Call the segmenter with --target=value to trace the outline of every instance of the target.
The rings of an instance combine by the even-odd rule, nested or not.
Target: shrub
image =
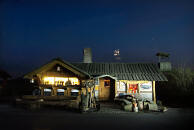
[[[156,88],[158,99],[162,100],[167,104],[174,104],[183,105],[184,103],[187,104],[191,103],[194,98],[194,71],[189,68],[183,68],[178,67],[180,68],[175,68],[171,71],[167,72],[164,73],[167,78],[168,78],[168,82],[159,82],[157,87]]]

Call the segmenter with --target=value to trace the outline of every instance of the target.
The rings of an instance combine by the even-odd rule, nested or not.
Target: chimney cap
[[[155,54],[157,55],[155,56],[165,57],[169,57],[171,55],[169,53],[159,52]]]

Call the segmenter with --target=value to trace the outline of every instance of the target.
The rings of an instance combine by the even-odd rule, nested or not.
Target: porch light
[[[32,79],[31,78],[30,83],[34,83],[34,79]]]

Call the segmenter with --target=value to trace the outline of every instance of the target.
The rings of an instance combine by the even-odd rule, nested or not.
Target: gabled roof
[[[69,63],[70,62],[67,62],[59,58],[56,58],[52,60],[38,68],[33,71],[28,73],[23,76],[25,78],[32,78],[33,76],[34,75],[44,71],[47,71],[48,70],[55,65],[58,64],[70,70],[74,73],[81,76],[81,77],[85,77],[86,76],[90,77],[90,75],[86,72]]]
[[[44,71],[46,71],[48,70],[55,65],[58,64],[70,70],[74,73],[81,76],[82,77],[98,77],[103,75],[107,75],[111,77],[115,77],[115,79],[122,80],[134,80],[138,81],[139,80],[158,81],[167,81],[167,79],[159,69],[157,65],[152,63],[70,63],[58,58],[52,60],[46,64],[38,68],[31,72],[24,75],[23,77],[26,78],[32,78],[33,76],[34,75]]]
[[[152,63],[72,63],[73,65],[82,70],[93,76],[108,75],[115,77],[119,80],[140,80],[157,81],[167,81],[167,79],[159,69],[157,65]]]

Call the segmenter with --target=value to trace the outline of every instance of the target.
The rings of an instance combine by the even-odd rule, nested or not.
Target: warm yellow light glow
[[[54,84],[54,77],[45,77],[44,80],[44,84]]]
[[[44,77],[43,82],[44,80],[44,84],[60,85],[66,86],[65,85],[65,84],[68,80],[72,82],[70,83],[73,85],[79,85],[79,81],[78,78],[74,77],[69,77],[71,78],[65,77]]]
[[[79,85],[79,80],[76,78],[69,78],[70,82],[71,80],[72,85]]]

